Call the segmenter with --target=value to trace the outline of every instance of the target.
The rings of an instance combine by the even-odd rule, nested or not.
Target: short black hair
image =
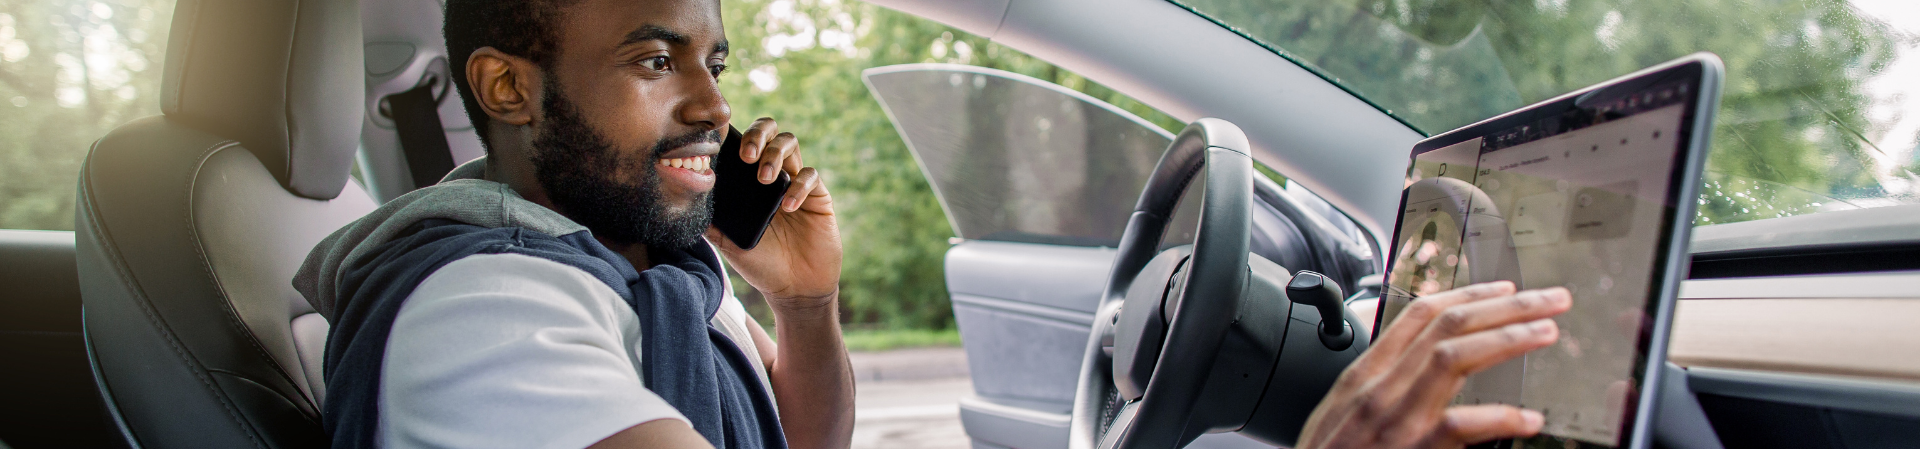
[[[479,48],[492,47],[504,53],[529,59],[543,70],[550,70],[557,52],[559,38],[557,25],[562,9],[580,0],[447,0],[445,8],[443,34],[447,45],[450,73],[468,115],[487,150],[491,154],[491,144],[488,129],[490,118],[480,106],[472,87],[466,78],[466,67],[470,55]]]

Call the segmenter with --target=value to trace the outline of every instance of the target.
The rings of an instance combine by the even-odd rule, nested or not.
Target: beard
[[[618,151],[584,121],[578,108],[564,97],[550,81],[544,88],[543,112],[546,119],[533,143],[533,162],[536,177],[553,203],[569,218],[585,226],[598,237],[622,244],[642,244],[651,249],[683,249],[697,244],[711,220],[712,200],[710,191],[700,193],[682,210],[676,210],[664,199],[658,168],[660,156],[670,150],[694,143],[720,142],[719,131],[704,131],[662,138],[645,151]],[[640,179],[624,179],[622,173],[644,172]],[[623,158],[621,154],[642,156]]]

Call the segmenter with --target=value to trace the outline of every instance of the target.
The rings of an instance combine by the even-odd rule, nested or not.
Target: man
[[[841,253],[830,195],[815,169],[804,167],[795,137],[767,118],[748,127],[740,154],[720,154],[718,143],[732,116],[714,80],[723,71],[728,48],[716,0],[448,0],[446,34],[459,93],[488,150],[488,157],[459,167],[440,184],[407,194],[330,236],[311,253],[294,284],[334,325],[326,349],[324,423],[336,447],[830,448],[850,445],[853,386],[836,318]],[[1566,308],[1565,291],[1514,294],[1510,285],[1476,287],[1431,296],[1411,309],[1343,379],[1313,418],[1303,445],[1443,446],[1537,432],[1539,417],[1509,407],[1445,408],[1462,375],[1553,341],[1551,316]],[[744,252],[707,226],[715,157],[737,157],[760,166],[762,183],[785,171],[794,178],[774,222],[757,248]],[[774,309],[778,345],[743,312],[718,261],[722,254]]]
[[[715,82],[728,52],[717,1],[549,0],[451,0],[445,30],[459,91],[488,151],[488,157],[458,168],[442,183],[401,197],[327,238],[310,255],[295,284],[334,324],[324,357],[328,396],[322,416],[336,447],[846,447],[852,426],[852,380],[836,317],[841,252],[830,195],[814,168],[803,167],[796,138],[765,118],[746,129],[741,154],[717,154],[732,115]],[[754,251],[742,251],[708,227],[714,157],[736,157],[759,164],[764,183],[782,170],[793,177],[776,219]],[[715,248],[769,301],[780,338],[776,345],[734,299]]]

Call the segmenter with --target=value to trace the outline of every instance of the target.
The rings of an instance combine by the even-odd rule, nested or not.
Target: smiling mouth
[[[660,159],[658,164],[668,167],[680,168],[699,173],[706,173],[710,170],[713,156],[708,155],[706,156],[697,156],[689,157]]]

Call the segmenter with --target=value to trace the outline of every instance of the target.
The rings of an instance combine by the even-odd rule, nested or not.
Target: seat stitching
[[[215,372],[225,374],[233,377],[234,379],[259,386],[263,388],[267,388],[267,386],[256,381],[239,373],[228,370],[216,368],[209,368],[209,372]],[[301,415],[303,419],[316,426],[320,426],[323,424],[310,416]],[[285,395],[277,395],[285,399]]]
[[[278,361],[265,349],[264,345],[243,321],[239,319],[239,313],[234,307],[231,297],[211,263],[194,219],[194,208],[196,197],[194,193],[200,173],[214,153],[233,146],[222,146],[203,153],[187,185],[186,197],[188,203],[185,209],[185,215],[188,232],[192,240],[193,248],[203,265],[208,277],[219,292],[222,299],[221,304],[228,313],[223,314],[229,326],[234,328],[246,340],[256,353],[273,364],[273,372],[291,385],[295,383],[291,376],[282,369]],[[297,400],[317,410],[319,409],[302,394]],[[279,391],[269,388],[273,393],[285,397]]]
[[[130,270],[117,248],[111,233],[102,222],[91,183],[91,160],[95,152],[89,151],[87,173],[83,174],[88,188],[83,189],[87,203],[87,209],[95,219],[88,224],[103,242],[102,249],[110,261],[109,266],[115,271],[117,280],[138,300],[134,302],[145,316],[149,325],[155,327],[168,345],[182,361],[187,362],[189,370],[220,403],[234,422],[244,428],[249,428],[247,434],[257,447],[265,447],[259,438],[251,433],[251,429],[205,372],[206,367],[182,345],[168,323],[158,317],[158,313]],[[238,143],[229,140],[215,143],[212,150]],[[99,146],[96,140],[95,149]]]

